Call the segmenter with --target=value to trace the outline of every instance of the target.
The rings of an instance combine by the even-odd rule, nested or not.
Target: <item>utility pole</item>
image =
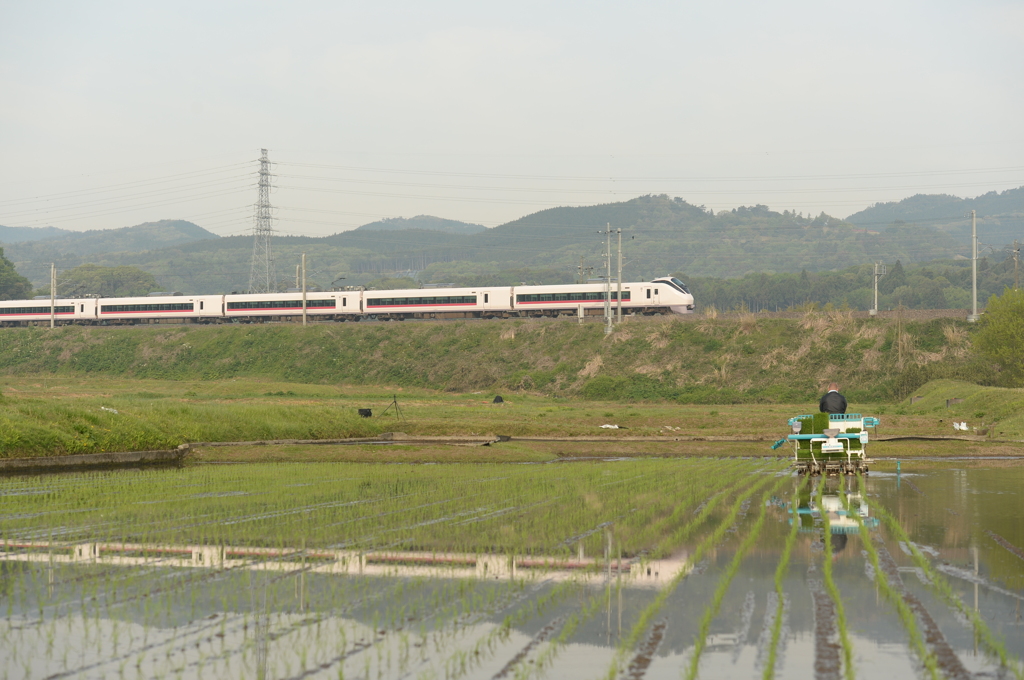
[[[622,319],[622,232],[621,228],[617,228],[618,242],[618,254],[617,277],[617,314],[616,323],[621,323]]]
[[[873,307],[870,311],[870,315],[873,316],[877,315],[878,311],[878,287],[879,279],[886,274],[886,265],[883,263],[874,263],[874,273],[873,277],[874,281],[874,303]]]
[[[261,149],[258,191],[258,201],[255,207],[254,224],[254,239],[249,288],[249,293],[270,293],[275,291],[277,283],[274,269],[271,244],[273,216],[269,198],[271,183],[270,163],[266,149]]]
[[[1019,269],[1019,258],[1020,248],[1018,244],[1018,240],[1015,239],[1013,248],[1014,266],[1014,288],[1015,290],[1019,289],[1019,277],[1018,273]]]
[[[55,327],[55,304],[56,274],[55,263],[51,263],[50,290],[51,288],[50,303],[50,327],[51,329]]]
[[[585,284],[591,276],[593,272],[593,266],[585,266],[584,261],[584,256],[580,256],[580,263],[578,267],[578,271],[577,284]]]
[[[605,335],[612,333],[612,318],[610,302],[611,283],[611,262],[610,239],[611,234],[610,227],[610,223],[608,223],[606,229],[606,278],[605,305],[605,318],[606,322]]]
[[[295,282],[295,288],[299,288],[301,284],[300,283],[300,271],[301,265],[296,265]]]
[[[968,317],[968,322],[977,322],[979,319],[977,301],[977,262],[978,258],[976,218],[976,210],[971,210],[972,230],[972,313]]]
[[[306,254],[303,252],[301,260],[301,273],[302,301],[302,322],[303,326],[307,326],[307,294],[306,271]]]

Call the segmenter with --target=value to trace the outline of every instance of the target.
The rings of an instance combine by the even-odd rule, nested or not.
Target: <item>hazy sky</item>
[[[430,214],[492,226],[550,206],[600,203],[663,192],[716,210],[755,204],[844,217],[872,203],[920,193],[977,194],[1024,185],[1024,2],[675,2],[193,2],[61,2],[0,0],[0,225],[86,229],[118,227],[164,218],[187,218],[219,234],[243,233],[250,228],[259,148],[268,148],[277,176],[273,197],[282,233],[320,235],[345,230],[381,217]]]

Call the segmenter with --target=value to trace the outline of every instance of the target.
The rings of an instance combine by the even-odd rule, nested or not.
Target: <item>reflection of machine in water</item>
[[[788,422],[792,431],[785,440],[778,440],[772,448],[778,448],[788,440],[793,443],[794,465],[801,474],[822,475],[854,474],[858,472],[867,473],[870,461],[866,456],[866,447],[869,440],[867,428],[876,428],[880,421],[873,417],[866,417],[859,414],[831,414],[820,413],[793,417]]]
[[[869,528],[878,527],[879,519],[870,516],[868,504],[859,493],[847,493],[849,511],[844,505],[839,493],[826,488],[821,499],[821,508],[817,505],[811,485],[806,484],[801,487],[798,507],[789,509],[791,516],[790,523],[797,520],[800,532],[817,532],[816,520],[820,519],[822,510],[827,514],[833,541],[834,552],[839,552],[846,545],[846,535],[859,532],[859,524],[852,513],[856,513],[863,524]]]

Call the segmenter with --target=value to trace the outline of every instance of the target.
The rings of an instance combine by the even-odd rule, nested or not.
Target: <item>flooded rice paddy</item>
[[[874,471],[865,478],[805,479],[791,475],[782,461],[678,459],[520,465],[402,465],[314,464],[217,466],[7,478],[0,480],[0,676],[7,678],[734,678],[1020,678],[1024,641],[1021,608],[1024,585],[1024,466],[996,461],[903,462],[901,474]]]

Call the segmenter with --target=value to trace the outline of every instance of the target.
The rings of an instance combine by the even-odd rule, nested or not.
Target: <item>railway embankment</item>
[[[998,377],[973,351],[970,325],[959,319],[856,318],[850,313],[811,312],[790,320],[754,314],[707,317],[630,318],[605,337],[601,323],[569,320],[331,323],[303,327],[293,324],[203,326],[159,325],[128,327],[0,328],[0,372],[8,374],[91,374],[141,379],[204,380],[255,378],[301,383],[404,386],[460,392],[498,390],[597,400],[667,400],[679,403],[791,403],[811,399],[827,381],[838,380],[852,400],[901,400],[931,379],[948,378],[994,384]]]

